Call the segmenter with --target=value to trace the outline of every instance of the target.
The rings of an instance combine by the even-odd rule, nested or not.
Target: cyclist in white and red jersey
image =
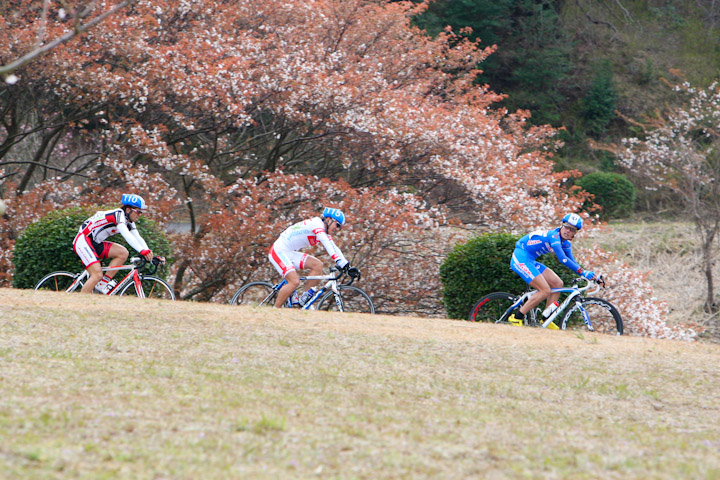
[[[288,283],[279,290],[275,304],[276,309],[282,307],[289,296],[298,288],[300,280],[296,269],[310,269],[309,276],[321,276],[323,265],[321,261],[313,256],[298,250],[321,243],[340,269],[346,271],[352,276],[359,275],[359,269],[350,267],[349,263],[332,239],[332,235],[339,231],[346,223],[345,215],[338,209],[325,207],[321,217],[314,217],[295,224],[285,230],[275,242],[268,255],[270,261],[276,269],[285,279]],[[319,280],[308,280],[306,284],[307,290],[299,302],[304,304],[314,293],[313,287],[318,284]]]
[[[153,255],[147,244],[138,232],[135,224],[147,207],[145,201],[141,196],[132,194],[123,194],[121,199],[122,207],[106,211],[99,211],[83,223],[73,243],[73,248],[88,271],[89,277],[82,289],[82,293],[92,293],[94,288],[101,293],[107,293],[117,284],[112,278],[116,272],[110,271],[103,277],[100,259],[111,258],[109,266],[119,266],[124,264],[130,254],[124,246],[105,240],[110,236],[120,233],[129,245],[149,261],[153,260]]]

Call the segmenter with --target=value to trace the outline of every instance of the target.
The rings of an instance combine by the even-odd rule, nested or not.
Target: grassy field
[[[694,322],[707,327],[705,340],[720,342],[720,322],[717,314],[710,314],[703,311],[707,289],[700,245],[695,233],[696,227],[690,223],[677,221],[647,221],[637,218],[629,221],[614,221],[605,229],[594,233],[591,238],[580,240],[588,245],[597,244],[608,251],[618,254],[620,259],[628,263],[638,270],[648,274],[647,279],[652,286],[657,298],[668,303],[669,310],[667,319],[669,324]],[[720,279],[720,262],[715,262],[713,270],[716,286]]]
[[[445,478],[623,478],[720,478],[720,349],[719,345],[606,336],[431,319],[258,310],[210,304],[172,303],[0,289],[0,478],[172,479],[243,478]]]

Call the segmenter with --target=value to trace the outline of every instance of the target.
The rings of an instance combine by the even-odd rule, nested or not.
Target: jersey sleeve
[[[572,261],[576,263],[577,263],[572,253],[572,246],[570,242],[568,241],[564,241],[563,243],[562,241],[563,250],[566,256]]]
[[[132,248],[139,252],[144,250],[143,246],[145,243],[144,241],[140,242],[135,234],[131,233],[126,223],[122,222],[117,224],[117,228],[123,237]]]
[[[137,228],[131,228],[130,230],[131,234],[135,236],[139,242],[142,248],[143,249],[139,250],[141,252],[145,250],[150,250],[147,244],[143,238],[141,237]]]
[[[322,243],[327,252],[330,256],[337,264],[341,268],[345,267],[349,263],[341,251],[337,246],[329,235],[325,232],[324,227],[320,228],[316,228],[314,232],[318,241]]]
[[[574,260],[569,242],[567,246],[564,246],[558,234],[552,236],[551,248],[562,265],[579,274],[583,271],[582,267]]]

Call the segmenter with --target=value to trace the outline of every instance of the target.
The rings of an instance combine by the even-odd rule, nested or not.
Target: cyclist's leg
[[[81,290],[82,293],[92,293],[94,288],[97,284],[102,278],[103,274],[101,265],[99,261],[98,261],[86,267],[89,275],[88,279],[83,286]]]
[[[318,276],[322,275],[323,264],[320,260],[315,257],[310,255],[306,255],[306,258],[304,258],[300,265],[300,269],[310,269],[308,276]],[[305,283],[306,291],[318,284],[321,280],[307,280]]]
[[[281,308],[285,303],[288,297],[296,290],[299,285],[299,276],[296,269],[300,267],[300,260],[305,255],[299,252],[280,250],[274,245],[269,252],[268,257],[271,263],[276,269],[280,275],[284,277],[287,282],[278,292],[275,304],[275,308]]]
[[[519,308],[519,312],[524,315],[539,304],[550,295],[550,286],[547,280],[542,274],[547,268],[526,254],[525,250],[519,249],[515,249],[512,256],[511,263],[511,269],[521,277],[531,287],[537,290],[537,293],[530,297],[527,302]]]
[[[79,233],[75,238],[73,242],[73,249],[80,259],[84,266],[88,270],[89,277],[82,287],[81,292],[86,293],[92,293],[93,289],[102,278],[102,269],[98,255],[92,243],[86,235]]]
[[[563,280],[551,269],[546,267],[541,272],[542,277],[546,280],[550,287],[551,288],[561,288],[563,285]],[[558,300],[561,292],[553,292],[548,295],[546,304],[546,308],[551,304]]]
[[[110,242],[103,242],[105,247],[104,255],[100,258],[110,258],[111,260],[108,266],[116,267],[125,264],[129,256],[128,250],[123,246],[119,244]],[[113,278],[117,271],[106,271],[106,277]]]
[[[277,308],[282,308],[285,303],[290,295],[298,288],[300,280],[297,271],[293,269],[293,270],[288,272],[285,276],[285,279],[287,282],[278,292],[276,299],[275,306]]]
[[[551,294],[550,288],[551,288],[547,280],[541,275],[538,275],[528,284],[538,292],[531,296],[525,304],[519,309],[522,314],[526,314],[538,305]]]

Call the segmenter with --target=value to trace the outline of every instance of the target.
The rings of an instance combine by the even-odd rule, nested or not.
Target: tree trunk
[[[712,268],[713,266],[713,260],[712,255],[714,235],[708,235],[705,239],[702,246],[703,254],[703,264],[704,266],[707,289],[707,295],[704,307],[705,311],[709,313],[714,313],[718,311],[718,306],[715,302],[714,297],[714,285]]]
[[[25,192],[35,170],[50,143],[55,136],[57,134],[64,128],[64,124],[55,128],[48,134],[44,136],[40,145],[33,159],[33,163],[30,164],[23,177],[16,189],[17,196],[21,196]]]

